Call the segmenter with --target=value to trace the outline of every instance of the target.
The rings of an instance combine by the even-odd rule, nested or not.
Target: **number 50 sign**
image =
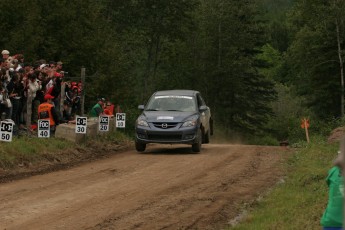
[[[125,128],[125,126],[126,114],[124,113],[116,113],[116,127],[119,128]]]
[[[10,142],[12,141],[13,130],[14,124],[13,122],[9,122],[3,121],[1,122],[0,133],[0,139],[1,141]]]

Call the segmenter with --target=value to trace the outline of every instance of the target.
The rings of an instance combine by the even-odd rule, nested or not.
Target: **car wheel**
[[[145,151],[146,147],[146,144],[137,142],[135,142],[135,147],[138,152],[142,152]]]
[[[210,141],[210,130],[207,130],[207,131],[204,136],[204,143],[209,143]]]
[[[193,144],[192,145],[192,150],[193,152],[197,152],[197,153],[201,151],[202,139],[202,133],[200,128],[197,133],[197,142]]]

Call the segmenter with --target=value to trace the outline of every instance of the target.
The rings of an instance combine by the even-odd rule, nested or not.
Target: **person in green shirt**
[[[339,151],[333,167],[329,170],[328,175],[326,181],[329,188],[328,203],[326,208],[321,219],[321,224],[324,230],[341,230],[343,225],[343,214],[344,184],[344,179],[342,175],[343,163],[343,154]]]
[[[103,105],[105,101],[105,99],[104,98],[100,98],[98,101],[98,103],[93,106],[89,114],[90,117],[97,117],[103,113]]]

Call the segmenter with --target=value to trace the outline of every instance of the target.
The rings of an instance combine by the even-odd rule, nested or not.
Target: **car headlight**
[[[146,120],[145,120],[141,118],[140,117],[137,121],[137,125],[139,126],[143,126],[148,127],[149,126]]]
[[[192,127],[197,125],[197,121],[198,117],[196,116],[193,117],[183,123],[182,127]]]

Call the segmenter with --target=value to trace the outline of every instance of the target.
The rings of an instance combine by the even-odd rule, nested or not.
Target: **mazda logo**
[[[165,129],[169,126],[165,123],[164,123],[160,126]]]

